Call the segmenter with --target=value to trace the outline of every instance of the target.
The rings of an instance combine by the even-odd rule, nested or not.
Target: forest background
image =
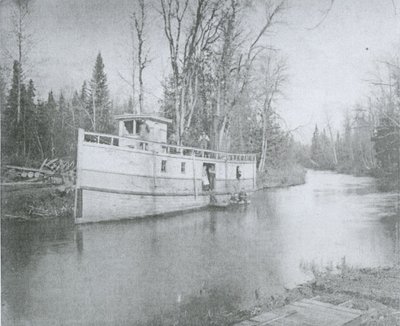
[[[288,130],[278,111],[289,77],[284,53],[272,45],[269,40],[271,30],[281,23],[282,14],[287,8],[286,1],[266,1],[263,7],[263,20],[258,29],[250,28],[247,23],[249,11],[254,10],[253,1],[173,0],[161,0],[151,7],[143,0],[138,0],[129,16],[131,43],[129,49],[128,77],[121,76],[131,89],[129,97],[117,101],[110,94],[106,71],[107,64],[100,53],[94,58],[92,75],[82,82],[82,87],[68,95],[61,90],[56,93],[49,89],[47,98],[37,98],[34,80],[29,77],[29,55],[34,38],[29,26],[29,15],[36,3],[28,0],[16,0],[9,3],[14,23],[9,35],[13,45],[5,53],[14,60],[12,67],[0,65],[0,86],[2,165],[39,166],[45,158],[60,158],[75,161],[78,128],[103,133],[114,133],[116,128],[113,115],[123,113],[155,113],[172,119],[171,133],[175,133],[178,144],[197,146],[201,132],[205,131],[210,137],[210,149],[258,154],[258,170],[261,180],[278,174],[278,183],[294,183],[289,180],[305,174],[301,166],[378,176],[384,185],[398,186],[400,133],[400,70],[398,52],[394,51],[392,58],[380,62],[377,75],[371,83],[371,94],[354,106],[349,107],[341,130],[335,130],[327,113],[325,126],[316,126],[310,147],[296,142],[293,136],[294,130]],[[152,62],[152,54],[146,41],[149,31],[149,17],[158,14],[163,26],[160,31],[168,45],[168,56],[164,59],[170,65],[170,74],[162,81],[163,95],[159,100],[159,106],[150,111],[146,105],[146,92],[143,78]]]

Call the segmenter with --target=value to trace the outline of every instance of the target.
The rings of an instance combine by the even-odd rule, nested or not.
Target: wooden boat
[[[125,114],[115,117],[119,122],[119,136],[89,132],[79,129],[77,156],[77,175],[75,199],[75,223],[96,222],[149,216],[204,207],[210,205],[210,193],[217,202],[229,202],[230,194],[242,191],[250,192],[256,189],[256,154],[237,154],[190,147],[167,144],[167,127],[172,121],[158,116]]]

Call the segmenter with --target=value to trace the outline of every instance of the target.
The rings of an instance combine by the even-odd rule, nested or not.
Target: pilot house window
[[[181,173],[185,173],[186,171],[186,163],[185,162],[181,162]]]
[[[167,161],[166,160],[162,160],[161,163],[161,172],[166,172],[166,165]]]
[[[131,120],[129,121],[125,121],[124,123],[126,131],[130,134],[133,134],[133,121]]]

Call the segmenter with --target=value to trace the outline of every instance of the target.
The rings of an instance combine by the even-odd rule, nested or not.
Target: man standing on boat
[[[177,137],[175,131],[173,134],[172,132],[168,139],[168,143],[172,145],[177,145]]]
[[[200,145],[200,146],[202,149],[206,149],[208,148],[208,144],[210,140],[206,133],[203,131],[199,139]]]
[[[145,122],[143,122],[139,124],[139,134],[142,140],[148,140],[150,131],[149,125]]]

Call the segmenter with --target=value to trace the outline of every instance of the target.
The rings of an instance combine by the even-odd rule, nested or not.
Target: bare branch
[[[334,4],[335,0],[329,0],[331,1],[330,4],[329,8],[326,10],[321,19],[316,25],[310,28],[306,28],[309,30],[313,30],[319,27],[326,19],[331,11]]]

